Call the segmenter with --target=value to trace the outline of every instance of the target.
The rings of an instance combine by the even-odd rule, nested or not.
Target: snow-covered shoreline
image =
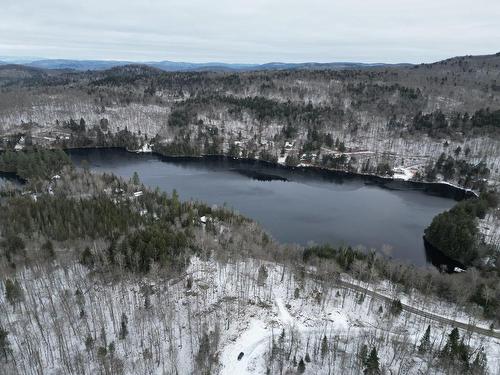
[[[458,191],[464,193],[465,197],[472,195],[476,197],[479,197],[478,193],[474,190],[463,187],[457,184],[445,181],[436,181],[432,182],[426,181],[416,181],[409,178],[401,178],[397,175],[393,176],[383,176],[375,174],[332,169],[320,166],[308,164],[300,164],[297,166],[288,166],[284,163],[276,162],[253,158],[242,158],[229,156],[221,154],[204,154],[197,156],[171,155],[166,155],[153,150],[151,154],[158,156],[162,158],[177,160],[200,160],[213,158],[256,163],[261,163],[268,166],[285,169],[285,170],[292,171],[300,169],[316,171],[323,173],[331,173],[346,176],[373,179],[386,182],[402,182],[414,187],[421,186],[441,186],[450,187]],[[134,151],[126,150],[130,152],[136,152]]]

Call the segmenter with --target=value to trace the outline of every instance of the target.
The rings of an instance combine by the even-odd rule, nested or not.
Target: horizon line
[[[500,55],[499,51],[486,54],[480,54],[474,55],[468,54],[451,56],[428,62],[410,62],[406,61],[394,62],[383,62],[383,60],[372,61],[354,60],[347,59],[343,60],[318,61],[312,60],[297,61],[275,60],[270,60],[262,63],[254,62],[227,62],[214,60],[198,61],[181,60],[159,59],[146,59],[140,60],[140,59],[92,58],[79,58],[57,57],[24,56],[20,55],[4,55],[0,54],[0,62],[16,64],[28,64],[36,62],[60,60],[61,61],[87,62],[91,61],[95,62],[122,63],[138,64],[167,63],[205,65],[226,65],[259,66],[270,64],[351,64],[380,65],[416,65],[433,63],[459,57],[470,57],[491,56]]]

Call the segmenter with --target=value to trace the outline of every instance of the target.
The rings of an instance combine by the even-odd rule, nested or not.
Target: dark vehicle
[[[242,353],[241,351],[240,354],[239,353],[237,360],[238,358],[238,361],[242,359],[244,355],[243,351]]]

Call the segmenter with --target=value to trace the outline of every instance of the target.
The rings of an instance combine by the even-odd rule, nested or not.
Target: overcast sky
[[[213,61],[259,63],[274,61],[296,62],[315,61],[322,62],[345,61],[378,62],[429,62],[456,55],[496,53],[500,51],[500,0],[257,0],[7,0],[0,0],[0,56],[36,56],[52,58],[89,59],[113,59],[139,61],[160,60],[203,62]]]

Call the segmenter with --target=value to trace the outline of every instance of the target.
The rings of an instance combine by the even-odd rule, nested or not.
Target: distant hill
[[[40,59],[34,60],[7,58],[0,57],[0,65],[7,64],[18,64],[35,68],[65,70],[85,71],[90,70],[105,70],[116,67],[135,64],[145,65],[166,71],[233,71],[237,72],[246,71],[279,70],[293,70],[297,69],[310,70],[326,69],[331,70],[359,69],[390,65],[392,64],[372,63],[343,62],[323,63],[310,62],[304,63],[289,63],[273,62],[262,64],[236,64],[215,62],[203,63],[177,62],[170,61],[148,62],[141,62],[102,60],[82,60],[60,59]],[[399,66],[412,64],[393,64]]]
[[[122,61],[112,61],[90,60],[82,60],[46,59],[48,60],[38,60],[27,63],[21,63],[22,65],[39,68],[48,69],[67,69],[83,71],[90,70],[102,70],[109,69],[114,67],[132,64],[132,62]]]

